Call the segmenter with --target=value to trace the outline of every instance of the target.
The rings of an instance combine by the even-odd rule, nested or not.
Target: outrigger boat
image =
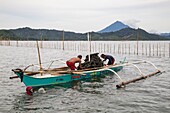
[[[21,80],[26,86],[38,87],[52,85],[65,83],[80,80],[85,80],[92,79],[94,77],[99,77],[103,74],[106,73],[111,70],[116,73],[116,72],[120,71],[123,67],[122,65],[118,64],[120,65],[116,64],[118,65],[113,65],[105,67],[101,67],[86,69],[74,71],[68,70],[68,67],[64,67],[58,68],[50,69],[39,71],[28,71],[20,69],[14,69],[12,70]],[[124,62],[120,63],[122,64]]]
[[[10,79],[16,78],[20,78],[23,83],[27,86],[36,87],[44,87],[44,86],[60,84],[66,83],[74,81],[86,80],[91,79],[94,77],[99,77],[104,74],[107,75],[106,73],[111,72],[115,74],[120,80],[120,84],[116,85],[117,89],[118,88],[124,87],[127,84],[149,77],[161,72],[154,64],[148,61],[141,61],[130,63],[125,62],[126,57],[119,63],[113,65],[97,67],[83,69],[81,70],[72,71],[67,68],[69,67],[63,67],[55,68],[51,69],[51,68],[46,69],[42,69],[41,65],[40,54],[39,55],[40,70],[38,71],[27,71],[28,68],[34,65],[30,65],[28,66],[24,69],[12,69],[12,71],[18,76],[10,77]],[[141,76],[131,80],[127,81],[122,80],[122,79],[117,72],[123,69],[124,66],[129,66],[127,65],[131,65],[135,67],[138,71]],[[148,63],[152,65],[156,70],[156,71],[147,75],[144,75],[140,69],[135,65],[140,63]],[[37,42],[38,53],[39,53],[39,49],[38,44]],[[51,66],[53,62],[49,65]]]
[[[94,77],[99,77],[103,75],[107,75],[109,71],[110,72],[114,73],[120,80],[120,84],[116,85],[117,88],[119,88],[123,87],[127,84],[149,77],[161,72],[154,64],[148,61],[141,61],[130,63],[125,62],[125,58],[124,60],[117,64],[113,65],[99,67],[86,69],[81,70],[71,71],[67,68],[69,67],[63,67],[51,69],[46,69],[39,71],[27,71],[27,68],[33,65],[30,65],[24,69],[15,69],[11,70],[18,76],[11,77],[10,79],[17,78],[19,77],[23,83],[27,86],[38,87],[42,87],[50,85],[54,85],[59,84],[66,83],[74,81],[87,80],[91,79]],[[138,77],[134,79],[128,81],[124,81],[117,72],[123,69],[124,66],[129,66],[127,65],[131,65],[135,67],[138,71],[141,76]],[[140,69],[135,65],[140,63],[148,63],[152,65],[156,70],[156,71],[147,75],[144,75]]]

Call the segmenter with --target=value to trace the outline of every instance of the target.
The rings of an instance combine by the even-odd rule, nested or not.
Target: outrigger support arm
[[[141,76],[137,78],[127,81],[123,82],[121,80],[121,83],[115,86],[118,88],[121,88],[130,83],[138,81],[146,78],[152,76],[156,74],[161,73],[161,71],[152,63],[148,61],[144,61],[142,62],[139,63],[143,63],[148,63],[152,65],[157,71],[144,76],[144,75],[139,68],[135,65],[133,65],[138,63],[140,62],[132,63],[130,63],[126,65],[131,65],[135,67],[140,73]]]
[[[144,61],[146,64],[146,62],[152,65],[156,70],[160,71],[152,62],[148,61]]]
[[[131,65],[133,66],[137,69],[142,77],[144,77],[144,74],[142,72],[136,65],[132,64]]]
[[[123,82],[122,78],[118,75],[118,73],[111,69],[106,69],[112,72],[120,79],[121,83],[123,83]]]

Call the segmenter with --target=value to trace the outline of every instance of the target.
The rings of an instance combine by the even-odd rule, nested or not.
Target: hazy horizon
[[[50,29],[70,31],[83,33],[93,31],[98,31],[104,28],[117,21],[120,21],[129,26],[133,28],[140,28],[152,33],[166,33],[170,32],[170,22],[169,24],[170,17],[169,13],[170,9],[170,1],[168,0],[121,0],[122,1],[116,0],[99,0],[101,1],[95,0],[73,0],[69,1],[63,0],[35,0],[37,1],[29,0],[0,0],[0,18],[1,24],[0,29],[13,29],[25,27],[29,27],[35,29]]]

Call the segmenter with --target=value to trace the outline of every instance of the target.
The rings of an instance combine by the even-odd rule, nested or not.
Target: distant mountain
[[[153,34],[151,34],[142,29],[138,28],[139,29],[126,28],[124,29],[122,29],[118,31],[114,32],[114,36],[115,35],[119,37],[122,37],[122,40],[138,40],[136,39],[141,40],[164,40],[168,39],[159,35]]]
[[[99,31],[99,33],[103,33],[112,32],[118,31],[125,28],[129,28],[129,26],[124,24],[125,23],[119,22],[121,21],[116,21],[116,22],[103,29]]]
[[[13,29],[9,30],[0,30],[0,40],[39,40],[56,41],[62,41],[63,39],[63,31],[46,29],[32,29],[28,27],[24,27],[26,28]],[[91,34],[92,41],[112,41],[129,40],[127,41],[134,40],[170,40],[170,38],[154,34],[151,34],[142,29],[133,29],[128,27],[120,30],[119,31],[102,33],[94,32],[89,33]],[[64,31],[64,40],[67,41],[87,41],[87,33],[78,33],[66,31]]]
[[[128,41],[133,40],[170,40],[167,38],[163,37],[159,35],[153,34],[151,34],[142,29],[141,29],[126,28],[122,29],[118,31],[114,32],[102,33],[97,33],[93,32],[92,35],[93,40],[118,40],[116,41],[124,40]]]
[[[32,29],[28,27],[24,27],[24,28],[13,29],[7,30],[0,30],[0,40],[9,40],[7,39],[16,40],[62,40],[63,38],[63,31],[56,30],[44,29]],[[64,39],[67,40],[86,40],[86,36],[81,33],[77,33],[65,31],[64,34]]]
[[[160,36],[166,37],[170,38],[170,33],[161,33]]]

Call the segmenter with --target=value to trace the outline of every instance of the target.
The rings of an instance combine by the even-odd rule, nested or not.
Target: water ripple
[[[134,59],[145,59],[154,62],[160,69],[166,71],[160,75],[157,75],[128,85],[124,88],[117,90],[115,86],[120,82],[117,77],[113,75],[103,78],[99,81],[91,82],[85,82],[69,87],[56,86],[50,87],[45,89],[47,93],[43,94],[36,92],[33,96],[29,96],[25,94],[25,88],[24,84],[20,82],[20,79],[16,79],[10,80],[9,77],[14,75],[11,71],[11,69],[19,67],[23,68],[25,66],[33,63],[37,63],[37,53],[35,48],[23,48],[0,46],[0,59],[4,59],[0,61],[0,81],[0,96],[1,94],[0,101],[0,112],[21,113],[26,113],[24,112],[33,113],[44,113],[48,112],[73,113],[118,113],[169,113],[170,109],[170,84],[170,76],[169,78],[170,70],[170,62],[169,58],[155,58],[140,56],[128,56],[127,54],[127,59],[133,60]],[[56,57],[60,59],[67,60],[71,56],[77,55],[78,54],[71,51],[65,52],[53,49],[42,49],[42,59],[50,61],[52,59],[56,59]],[[131,67],[127,67],[119,73],[123,79],[127,80],[140,75]],[[146,69],[147,72],[153,70],[148,64],[147,69],[143,66],[139,66],[142,70]],[[58,63],[57,66],[63,66],[66,64]],[[86,52],[80,53],[85,56]],[[28,56],[25,52],[30,53]],[[123,57],[117,55],[119,58]]]

